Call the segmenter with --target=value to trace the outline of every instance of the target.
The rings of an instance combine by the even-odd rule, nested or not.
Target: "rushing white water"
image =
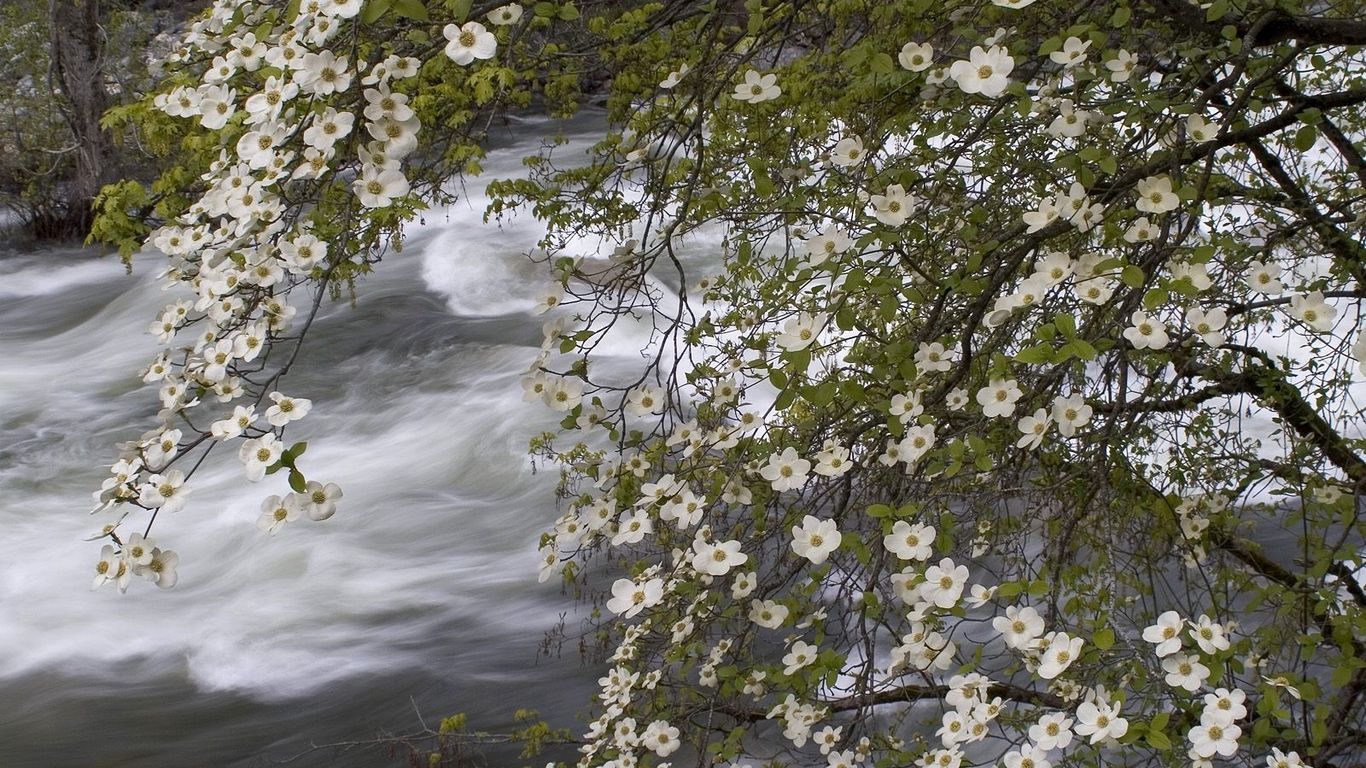
[[[520,375],[535,355],[542,319],[527,313],[544,283],[524,256],[540,232],[528,216],[499,228],[483,224],[479,188],[469,200],[410,228],[406,245],[360,285],[358,301],[326,306],[283,390],[314,401],[314,411],[290,438],[311,440],[301,465],[313,478],[340,483],[346,493],[338,515],[323,523],[300,521],[269,537],[254,526],[262,497],[285,490],[282,475],[249,485],[231,451],[220,451],[195,475],[188,508],[159,520],[152,535],[181,554],[180,583],[168,592],[138,582],[126,593],[88,590],[100,545],[85,540],[106,518],[85,515],[117,442],[137,437],[157,409],[156,394],[135,375],[157,350],[145,328],[166,299],[155,277],[160,258],[139,255],[130,276],[116,260],[69,250],[0,255],[0,515],[10,543],[0,565],[0,767],[67,765],[253,765],[284,759],[322,742],[371,738],[379,729],[414,730],[419,708],[429,724],[454,711],[470,712],[474,728],[506,728],[513,708],[528,705],[566,726],[584,703],[596,670],[581,666],[573,649],[562,659],[537,658],[537,646],[568,604],[552,584],[536,584],[536,535],[553,520],[553,472],[536,473],[526,453],[528,437],[553,425],[553,413],[521,402]],[[487,163],[489,179],[520,173],[520,157],[538,145],[528,137],[493,153]],[[299,759],[302,765],[385,765],[384,753],[325,750]]]

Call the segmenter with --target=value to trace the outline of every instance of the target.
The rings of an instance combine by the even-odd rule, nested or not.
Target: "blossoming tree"
[[[216,444],[235,447],[249,482],[282,472],[294,492],[263,499],[262,530],[334,514],[342,489],[305,475],[284,432],[311,409],[305,393],[282,394],[293,357],[321,300],[364,282],[419,209],[450,200],[453,176],[478,172],[482,129],[496,112],[532,105],[565,115],[588,87],[606,94],[606,131],[589,159],[531,158],[531,178],[493,183],[492,219],[525,206],[547,225],[538,254],[554,283],[543,347],[522,385],[564,420],[533,449],[560,463],[565,506],[542,540],[541,578],[586,583],[588,559],[613,572],[593,612],[610,661],[581,750],[583,765],[756,762],[853,765],[1358,765],[1366,749],[1360,494],[1366,487],[1357,379],[1366,350],[1357,322],[1366,278],[1363,135],[1365,21],[1360,3],[960,0],[474,4],[467,0],[222,0],[189,31],[172,80],[154,101],[109,117],[137,121],[184,160],[151,191],[127,184],[108,190],[97,235],[160,250],[196,298],[165,307],[151,327],[168,348],[145,372],[164,405],[156,427],[124,452],[98,496],[107,538],[96,581],[175,583],[176,556],[147,538],[160,512],[193,515],[193,471]],[[629,322],[652,330],[638,368],[603,365],[600,344]],[[600,260],[568,255],[584,239],[606,243]]]

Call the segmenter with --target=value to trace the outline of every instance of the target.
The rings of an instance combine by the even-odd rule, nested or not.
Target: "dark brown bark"
[[[1204,7],[1187,0],[1153,0],[1153,7],[1180,25],[1192,29],[1198,29],[1214,37],[1221,37],[1223,26],[1232,24],[1237,31],[1237,35],[1251,45],[1268,46],[1288,41],[1306,45],[1366,45],[1366,20],[1355,17],[1304,16],[1293,15],[1277,9],[1262,12],[1256,16],[1231,13],[1216,21],[1208,21]]]
[[[60,92],[63,112],[78,145],[75,174],[69,183],[66,195],[69,227],[83,235],[88,230],[92,217],[92,203],[102,186],[111,181],[113,150],[112,138],[100,125],[100,120],[110,101],[104,78],[104,32],[100,24],[101,0],[48,0],[51,46],[51,86]]]

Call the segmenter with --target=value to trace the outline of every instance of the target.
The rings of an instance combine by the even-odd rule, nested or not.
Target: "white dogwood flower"
[[[993,45],[988,50],[976,45],[971,49],[968,59],[954,62],[948,72],[963,92],[971,94],[979,94],[991,98],[999,96],[1003,93],[1009,82],[1008,77],[1014,66],[1014,61],[1004,47]]]
[[[497,41],[494,35],[478,22],[468,21],[462,25],[448,24],[443,28],[443,34],[447,41],[444,51],[447,57],[457,64],[463,66],[468,65],[477,60],[491,59],[496,53]]]
[[[811,515],[805,515],[800,526],[793,526],[791,530],[793,538],[791,549],[799,556],[807,558],[814,565],[819,565],[825,562],[829,556],[841,543],[843,537],[834,520],[822,520]]]

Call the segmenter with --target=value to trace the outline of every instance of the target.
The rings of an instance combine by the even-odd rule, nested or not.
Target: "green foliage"
[[[83,212],[73,210],[68,188],[76,170],[76,156],[82,149],[68,122],[69,105],[55,84],[49,53],[50,34],[47,3],[7,3],[0,7],[0,76],[8,85],[5,99],[0,102],[0,206],[16,214],[27,231],[40,237],[68,238],[82,234],[70,229],[71,221],[84,220]],[[104,123],[119,146],[113,173],[148,181],[149,153],[162,154],[157,136],[137,136],[134,125],[121,114],[157,80],[148,70],[154,31],[169,22],[170,14],[126,8],[123,3],[109,3],[102,18],[104,86],[114,95],[114,111]],[[102,197],[101,205],[127,204],[111,214],[114,220],[104,226],[106,241],[117,245],[125,255],[139,237],[128,218],[136,216],[135,209],[148,201],[125,183]]]
[[[125,263],[131,264],[131,256],[142,248],[152,228],[146,223],[146,211],[152,201],[147,189],[138,181],[126,180],[105,187],[95,201],[95,207],[98,214],[89,236],[91,240],[116,246]]]
[[[72,139],[58,100],[52,93],[48,83],[47,27],[45,6],[33,3],[8,3],[0,7],[0,76],[7,85],[7,96],[0,104],[0,205],[16,213],[28,228],[38,229],[44,227],[44,221],[62,219],[63,214],[58,185],[73,169]]]
[[[573,735],[566,729],[555,729],[539,718],[539,714],[536,710],[519,709],[514,716],[520,727],[512,731],[512,740],[523,745],[520,757],[524,759],[534,758],[540,755],[547,745],[573,742]]]
[[[421,144],[402,168],[406,191],[367,202],[382,168],[361,117],[372,99],[360,85],[301,97],[280,142],[299,156],[327,109],[356,115],[356,124],[318,174],[287,178],[249,171],[281,204],[264,215],[195,207],[203,187],[232,182],[218,152],[249,134],[244,120],[214,130],[166,127],[147,105],[117,113],[186,158],[153,186],[111,189],[100,236],[132,244],[146,216],[161,235],[215,238],[214,246],[176,254],[175,273],[216,307],[213,282],[259,261],[291,268],[279,285],[232,284],[229,319],[192,317],[220,344],[264,322],[272,345],[298,344],[279,321],[281,297],[297,289],[342,296],[402,242],[403,226],[427,206],[452,202],[460,175],[479,171],[490,121],[533,105],[567,116],[600,95],[606,129],[585,157],[566,162],[558,139],[527,161],[528,177],[489,183],[491,222],[524,208],[546,225],[536,256],[555,285],[540,358],[522,386],[557,413],[561,430],[536,437],[531,450],[558,464],[564,515],[541,537],[542,573],[589,602],[583,648],[610,658],[585,763],[653,762],[685,740],[705,760],[732,762],[780,748],[804,761],[818,722],[847,729],[838,745],[877,765],[949,764],[915,702],[973,698],[970,727],[1004,728],[1019,745],[1037,718],[1063,712],[1081,724],[1069,764],[1166,765],[1237,730],[1240,759],[1255,764],[1271,748],[1332,757],[1355,748],[1366,712],[1358,493],[1366,488],[1362,409],[1349,388],[1366,348],[1355,322],[1366,272],[1361,246],[1359,141],[1366,131],[1360,52],[1326,31],[1270,6],[1035,2],[1015,8],[979,2],[532,3],[513,21],[438,46],[448,24],[476,23],[470,3],[369,2],[338,38],[367,71],[412,54],[421,66],[390,84],[415,112]],[[245,29],[278,43],[322,22],[306,8],[251,2],[221,7],[182,62],[194,76],[210,65],[219,39]],[[601,358],[626,324],[648,329],[640,365],[626,376]],[[205,343],[175,352],[194,393],[209,394]],[[531,753],[560,735],[528,713],[517,733]],[[281,252],[312,236],[329,245],[328,258],[302,266]],[[241,99],[266,87],[269,67],[230,75]],[[1223,718],[1201,694],[1235,698],[1245,694],[1248,716]],[[295,447],[277,465],[301,491]],[[464,719],[441,729],[462,758]],[[580,258],[590,242],[608,243],[598,260]],[[593,557],[618,577],[604,590]]]

